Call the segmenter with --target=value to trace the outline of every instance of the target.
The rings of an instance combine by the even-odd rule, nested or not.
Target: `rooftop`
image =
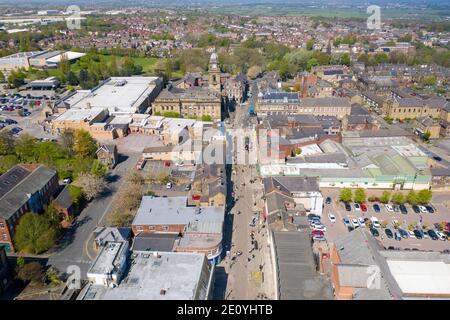
[[[211,273],[211,268],[207,263],[205,254],[163,252],[153,253],[136,251],[132,256],[131,266],[127,276],[116,288],[110,288],[102,286],[90,285],[80,298],[83,300],[203,300],[207,298],[210,290],[209,282]]]
[[[42,189],[56,174],[56,172],[41,165],[16,165],[4,174],[0,176],[0,217],[7,219],[24,205],[29,200],[31,196]]]
[[[332,292],[330,283],[324,278],[320,277],[317,273],[313,254],[311,246],[311,241],[308,233],[295,231],[288,232],[278,231],[274,231],[273,234],[277,268],[277,275],[279,286],[279,299],[284,300],[325,300],[332,299]]]
[[[201,207],[187,206],[187,197],[181,196],[178,197],[158,198],[150,196],[143,196],[140,206],[133,222],[133,225],[171,225],[178,224],[187,225],[193,221],[204,222],[210,222],[223,223],[224,217],[224,207]]]
[[[138,112],[141,105],[155,89],[160,79],[156,77],[111,77],[90,91],[82,90],[65,101],[69,104],[71,108],[81,109],[86,108],[107,108],[113,113],[134,113]]]

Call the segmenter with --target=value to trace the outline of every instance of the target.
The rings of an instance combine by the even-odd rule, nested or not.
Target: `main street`
[[[225,233],[231,233],[231,246],[224,248],[230,253],[219,266],[224,268],[227,275],[226,280],[226,291],[223,298],[228,299],[257,299],[263,296],[271,298],[273,294],[271,279],[272,274],[269,250],[267,243],[267,230],[261,220],[260,212],[262,212],[263,204],[262,196],[263,194],[262,185],[259,180],[255,165],[249,165],[248,158],[248,152],[244,150],[239,150],[246,153],[246,164],[233,164],[230,180],[230,187],[234,195],[234,201],[230,200],[227,210],[226,225],[228,229]],[[231,129],[251,129],[252,125],[249,113],[249,106],[254,104],[254,100],[257,95],[257,89],[256,82],[251,82],[251,89],[252,95],[248,102],[237,107],[234,116],[234,121]],[[251,225],[254,219],[256,224]]]

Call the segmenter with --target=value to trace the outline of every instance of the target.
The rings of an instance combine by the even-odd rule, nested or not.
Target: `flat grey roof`
[[[91,285],[85,292],[81,299],[86,300],[192,300],[197,299],[202,300],[206,299],[208,292],[208,282],[210,274],[210,268],[206,269],[203,265],[207,265],[206,256],[199,253],[159,252],[154,254],[147,252],[135,252],[130,269],[127,275],[117,287],[111,288],[95,285]]]
[[[127,249],[124,242],[108,242],[102,249],[89,270],[87,274],[100,274],[104,275],[108,274],[114,270],[120,263],[122,259],[126,259],[126,253],[122,252]]]
[[[182,224],[186,225],[193,221],[206,222],[216,222],[223,223],[224,217],[224,207],[201,207],[187,206],[187,197],[183,196],[179,197],[170,197],[166,198],[147,196],[143,196],[140,206],[133,222],[133,225],[167,225]]]
[[[113,109],[118,112],[122,112],[135,113],[146,98],[152,93],[155,88],[159,78],[155,77],[112,77],[92,90],[91,92],[81,91],[66,101],[71,105],[71,108],[108,108]]]
[[[137,235],[134,239],[132,249],[134,251],[147,251],[168,252],[172,252],[174,248],[175,242],[178,238],[178,234],[162,233],[146,233],[144,232]]]

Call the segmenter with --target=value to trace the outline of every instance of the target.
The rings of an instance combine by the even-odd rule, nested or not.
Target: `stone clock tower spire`
[[[211,55],[209,65],[209,71],[208,69],[209,75],[209,88],[218,92],[222,91],[221,90],[220,75],[221,74],[218,62],[218,57],[215,51]]]

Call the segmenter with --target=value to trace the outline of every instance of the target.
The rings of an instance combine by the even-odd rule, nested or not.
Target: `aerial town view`
[[[450,2],[431,0],[345,0],[341,1],[297,0],[199,1],[79,0],[0,0],[0,300],[100,300],[181,300],[179,314],[212,317],[213,313],[270,315],[275,300],[450,300]],[[211,300],[219,300],[229,309],[217,311],[207,307]],[[255,311],[246,304],[228,305],[246,300],[261,307]],[[203,300],[204,307],[188,307],[195,300]]]

